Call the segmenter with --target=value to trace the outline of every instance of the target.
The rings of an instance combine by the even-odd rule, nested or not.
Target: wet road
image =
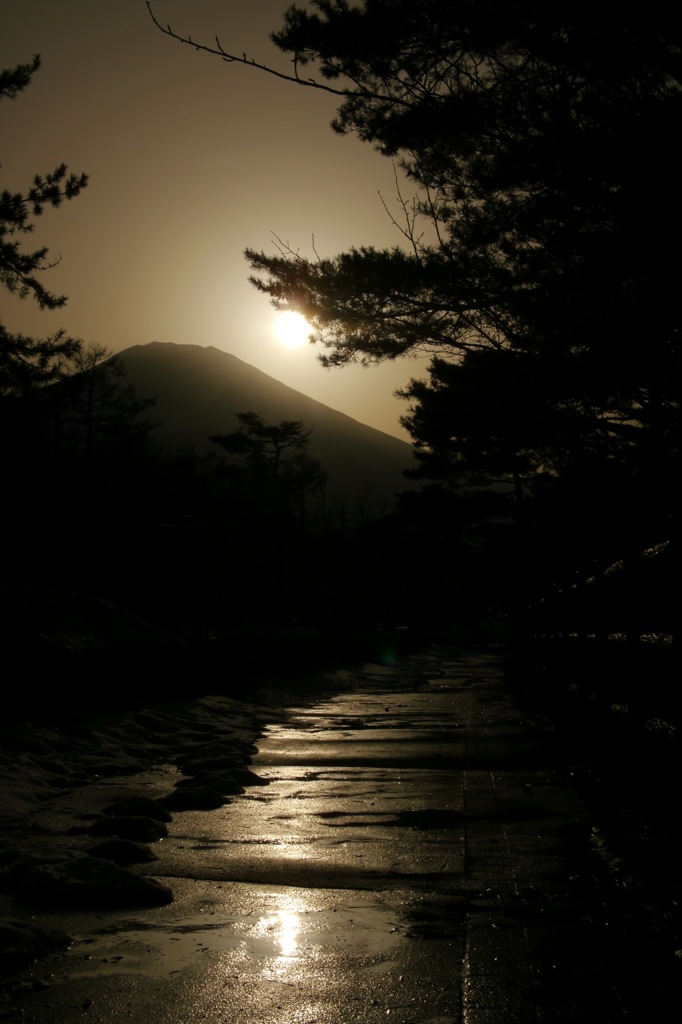
[[[388,889],[409,885],[422,889],[437,884],[440,892],[446,892],[450,883],[459,884],[463,868],[460,835],[462,827],[461,774],[453,772],[461,745],[459,709],[447,685],[424,684],[419,692],[386,691],[380,668],[364,675],[365,684],[378,683],[378,692],[349,693],[305,709],[293,709],[289,722],[267,728],[251,767],[270,784],[252,789],[234,804],[204,816],[199,824],[194,813],[174,816],[174,842],[164,844],[160,868],[169,875],[321,888]]]
[[[371,1024],[386,1020],[412,1024],[507,1024],[511,1023],[628,1020],[624,982],[609,973],[613,955],[602,948],[615,921],[596,892],[588,858],[591,818],[553,762],[551,734],[523,719],[504,690],[501,669],[493,657],[450,658],[434,653],[414,657],[398,669],[369,666],[345,677],[345,692],[307,707],[292,708],[285,719],[267,728],[251,767],[267,781],[218,810],[175,813],[169,837],[154,847],[158,857],[144,872],[171,884],[176,899],[168,906],[138,912],[39,914],[41,923],[64,927],[75,939],[68,951],[38,965],[25,979],[26,994],[4,1015],[6,1019],[111,1024],[132,1020],[155,1024],[195,1021],[249,1024]],[[163,769],[132,780],[151,797],[169,789],[177,770]]]

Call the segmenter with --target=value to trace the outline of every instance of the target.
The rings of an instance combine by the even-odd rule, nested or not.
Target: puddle
[[[222,968],[260,961],[279,974],[298,973],[313,960],[318,968],[321,961],[340,952],[365,959],[383,958],[404,939],[404,931],[399,928],[397,915],[373,904],[360,904],[338,909],[306,910],[294,898],[285,898],[280,909],[269,908],[262,913],[235,915],[209,912],[169,922],[150,925],[140,921],[130,921],[89,933],[87,937],[76,937],[68,955],[71,963],[66,972],[72,979],[84,978],[96,972],[99,977],[109,974],[137,974],[156,978],[165,977],[209,959],[218,958]]]

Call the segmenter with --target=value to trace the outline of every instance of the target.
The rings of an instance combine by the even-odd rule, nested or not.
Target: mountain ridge
[[[356,500],[383,501],[415,485],[403,476],[403,471],[414,465],[413,448],[408,443],[367,425],[286,385],[231,353],[209,346],[154,341],[146,344],[132,346],[116,354],[140,397],[157,397],[154,419],[160,420],[155,429],[156,441],[167,451],[192,449],[198,456],[220,451],[209,437],[231,432],[239,426],[237,413],[254,411],[266,422],[301,420],[312,429],[309,447],[310,454],[319,459],[328,474],[328,491],[332,496]]]

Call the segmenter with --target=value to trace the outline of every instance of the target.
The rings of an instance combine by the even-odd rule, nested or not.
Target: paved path
[[[270,781],[216,811],[175,813],[170,837],[158,846],[159,859],[145,871],[171,884],[176,898],[168,907],[126,914],[40,915],[42,921],[63,926],[77,938],[68,953],[41,964],[32,973],[25,998],[13,1003],[14,1018],[54,1024],[78,1020],[101,1024],[207,1021],[211,1024],[375,1024],[381,1020],[413,1024],[590,1024],[673,1019],[675,951],[655,949],[641,933],[643,919],[635,891],[613,881],[597,822],[571,786],[572,769],[551,728],[517,708],[506,687],[500,663],[492,656],[459,657],[435,650],[388,669],[374,664],[342,676],[338,695],[292,710],[266,730],[251,768]],[[152,795],[168,788],[170,769],[136,780]]]

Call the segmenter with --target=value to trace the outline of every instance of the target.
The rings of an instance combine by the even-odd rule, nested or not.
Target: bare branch
[[[391,212],[381,192],[378,193],[382,205],[390,221],[410,244],[416,258],[420,263],[424,247],[422,243],[423,233],[416,235],[415,226],[419,210],[415,197],[409,202],[403,197],[400,186],[395,161],[393,167],[397,201],[403,212],[405,224],[403,227]]]
[[[301,78],[298,74],[298,58],[296,55],[292,62],[294,66],[294,74],[288,74],[279,71],[269,66],[258,62],[243,52],[241,56],[230,53],[224,49],[217,36],[215,38],[215,47],[196,42],[189,36],[183,36],[173,31],[170,25],[165,26],[160,23],[153,12],[150,0],[145,1],[152,21],[160,31],[179,42],[192,46],[196,50],[218,57],[225,62],[231,63],[235,62],[261,71],[281,79],[298,85],[316,89],[341,97],[350,97],[355,95],[355,91],[350,89],[337,89],[331,86],[311,78]],[[363,91],[363,95],[372,95]]]

